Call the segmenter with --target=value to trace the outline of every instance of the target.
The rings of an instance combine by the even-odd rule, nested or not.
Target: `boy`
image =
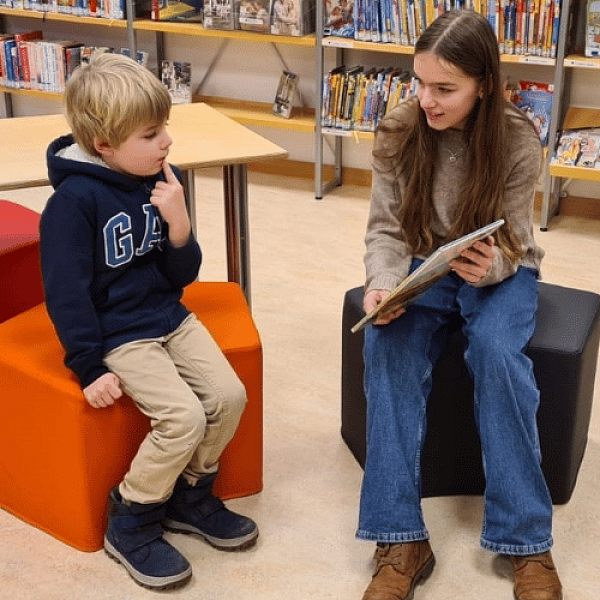
[[[88,403],[97,409],[109,407],[125,392],[151,421],[152,429],[142,443],[122,482],[110,494],[105,551],[124,566],[138,583],[157,590],[181,585],[191,577],[191,566],[179,552],[162,538],[163,527],[200,535],[217,548],[230,550],[248,547],[255,543],[259,531],[253,520],[229,511],[212,493],[219,457],[237,428],[246,400],[244,387],[205,328],[179,303],[183,287],[197,278],[202,252],[193,236],[178,172],[166,160],[172,141],[165,128],[172,102],[166,89],[151,72],[123,55],[100,53],[74,73],[65,90],[66,115],[73,134],[54,140],[47,152],[49,176],[55,190],[41,216],[41,264],[48,311],[66,352],[65,363],[77,375]]]

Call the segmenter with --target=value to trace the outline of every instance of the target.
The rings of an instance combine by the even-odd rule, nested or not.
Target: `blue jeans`
[[[367,456],[361,494],[359,524],[356,538],[384,542],[405,542],[429,539],[421,511],[420,460],[426,432],[426,404],[432,385],[432,370],[447,339],[449,315],[460,313],[466,340],[465,360],[474,384],[474,412],[481,442],[486,486],[484,497],[485,504],[481,546],[492,552],[521,555],[543,552],[552,547],[552,503],[542,471],[536,415],[539,404],[539,392],[533,375],[532,362],[524,353],[534,331],[538,294],[536,270],[520,267],[516,274],[497,285],[477,288],[451,273],[435,284],[399,318],[385,326],[368,326],[365,333],[365,389],[367,400]],[[413,269],[421,262],[413,261]]]

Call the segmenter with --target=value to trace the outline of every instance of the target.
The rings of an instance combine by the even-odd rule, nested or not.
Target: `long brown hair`
[[[419,38],[415,46],[415,54],[428,52],[458,68],[467,75],[481,83],[483,94],[476,102],[463,131],[467,145],[467,158],[468,170],[460,191],[462,202],[458,205],[452,226],[446,239],[451,240],[505,216],[504,202],[505,168],[507,137],[507,106],[500,78],[500,60],[497,40],[493,30],[485,18],[471,10],[458,11],[452,10],[445,13],[434,21]],[[373,153],[375,159],[380,158],[402,174],[406,183],[400,220],[406,239],[415,253],[430,253],[440,241],[434,238],[432,230],[432,182],[439,132],[428,126],[426,117],[417,100],[413,98],[405,108],[413,113],[414,118],[383,120],[380,131],[399,134],[393,137],[399,143],[395,148],[375,149]],[[521,247],[509,223],[497,232],[498,245],[511,259],[521,256]],[[520,119],[519,111],[514,111],[515,118]]]

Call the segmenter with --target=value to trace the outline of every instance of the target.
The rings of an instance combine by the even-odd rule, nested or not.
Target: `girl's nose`
[[[421,106],[425,108],[432,108],[435,104],[435,100],[432,95],[428,90],[423,87],[419,87],[418,91],[418,95],[419,101]]]

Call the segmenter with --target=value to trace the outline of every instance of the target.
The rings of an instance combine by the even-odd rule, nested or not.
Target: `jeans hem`
[[[413,532],[397,533],[374,533],[364,530],[359,529],[356,533],[356,538],[360,540],[388,543],[403,543],[429,540],[429,534],[427,530],[422,530]]]
[[[480,543],[482,548],[487,551],[508,555],[523,556],[543,553],[551,549],[553,545],[553,539],[550,538],[544,542],[536,544],[524,545],[506,544],[490,542],[481,537]]]

